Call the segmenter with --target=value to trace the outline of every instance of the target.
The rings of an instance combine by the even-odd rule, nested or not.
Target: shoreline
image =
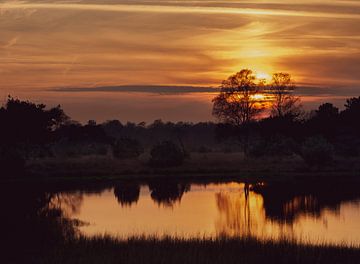
[[[187,171],[158,171],[147,173],[108,173],[106,172],[97,174],[89,173],[72,173],[70,172],[62,174],[53,173],[49,172],[48,174],[43,172],[39,174],[33,172],[20,176],[0,179],[0,182],[6,183],[25,182],[29,182],[33,183],[40,182],[83,182],[104,181],[108,182],[115,181],[134,181],[138,182],[145,181],[155,181],[159,180],[178,181],[205,182],[221,182],[238,181],[254,183],[255,182],[294,182],[313,181],[318,182],[322,181],[333,182],[352,182],[360,183],[360,172],[348,171],[319,171],[296,172],[292,171],[278,171],[274,172],[264,171],[199,171],[195,172]]]
[[[0,182],[80,182],[103,181],[146,181],[153,180],[224,181],[271,182],[323,181],[330,181],[339,182],[343,181],[354,182],[360,182],[360,158],[338,158],[330,165],[319,167],[310,167],[298,156],[286,157],[244,158],[243,153],[191,153],[191,157],[180,166],[163,168],[155,168],[148,165],[146,158],[130,159],[117,159],[107,156],[83,156],[67,158],[61,157],[30,160],[21,174],[5,175],[1,178]]]

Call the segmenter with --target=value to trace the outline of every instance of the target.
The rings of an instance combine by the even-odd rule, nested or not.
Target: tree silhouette
[[[129,138],[122,138],[117,140],[112,144],[113,156],[119,159],[137,158],[135,157],[137,157],[144,152],[144,150],[140,143],[135,139]]]
[[[35,146],[44,148],[45,144],[50,142],[52,140],[53,132],[62,125],[67,122],[69,118],[59,106],[47,110],[45,104],[37,104],[13,98],[9,96],[4,106],[0,108],[0,124],[1,128],[0,133],[0,165],[5,174],[18,174],[22,173],[25,164],[25,160],[35,148]]]
[[[350,124],[350,126],[358,130],[360,127],[359,122],[354,122],[359,118],[360,114],[360,95],[358,98],[354,97],[346,100],[345,109],[342,113],[343,118],[346,123]]]
[[[27,101],[20,101],[19,99],[15,99],[9,96],[5,106],[1,108],[0,120],[1,122],[1,139],[2,143],[7,143],[12,145],[17,144],[34,144],[42,143],[49,139],[50,133],[57,129],[68,121],[70,119],[59,106],[47,110],[45,104],[37,104]]]
[[[151,192],[151,197],[157,204],[162,205],[166,207],[172,207],[176,202],[180,202],[182,197],[186,192],[190,191],[190,184],[188,183],[166,182],[150,182],[149,184],[149,188]]]
[[[325,103],[321,105],[320,105],[318,109],[317,111],[316,109],[316,115],[318,118],[325,119],[329,119],[327,118],[333,119],[338,117],[339,113],[339,109],[332,104],[330,103]]]
[[[150,153],[151,157],[149,162],[151,166],[158,167],[168,167],[177,166],[181,165],[184,161],[185,157],[185,154],[182,149],[178,145],[171,141],[167,140],[159,143],[152,148]]]
[[[273,74],[272,78],[272,82],[270,86],[270,91],[274,97],[274,101],[272,103],[272,116],[282,117],[287,116],[291,116],[296,117],[300,115],[300,111],[301,107],[299,103],[300,98],[293,95],[293,92],[295,88],[295,85],[292,79],[290,74],[281,72]]]
[[[334,106],[333,104],[329,103],[325,103],[320,105],[318,109],[313,112],[313,116],[308,120],[306,125],[310,131],[308,132],[309,136],[316,134],[323,135],[327,139],[333,141],[336,137],[341,126],[339,126],[339,109]]]
[[[212,100],[213,104],[213,115],[223,122],[235,125],[240,125],[248,123],[256,118],[264,109],[264,107],[261,101],[256,99],[256,96],[264,85],[263,80],[256,84],[256,78],[252,71],[248,69],[243,69],[222,82],[220,94],[218,95]]]
[[[121,206],[131,206],[134,202],[135,204],[139,200],[140,190],[140,185],[136,183],[132,183],[131,182],[127,183],[122,183],[118,185],[115,186],[114,190],[114,194],[118,201]]]

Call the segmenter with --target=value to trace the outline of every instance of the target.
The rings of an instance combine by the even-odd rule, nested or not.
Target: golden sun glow
[[[270,82],[272,78],[273,77],[269,74],[265,72],[257,72],[255,75],[258,80],[265,80],[266,82]]]
[[[266,96],[263,94],[259,93],[254,95],[253,95],[251,99],[254,100],[260,100],[261,101],[266,99]]]

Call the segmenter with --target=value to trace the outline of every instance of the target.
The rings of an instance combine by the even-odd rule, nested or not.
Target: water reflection
[[[293,222],[303,214],[316,218],[321,217],[321,214],[324,209],[328,209],[335,214],[339,214],[340,212],[341,205],[346,202],[357,201],[360,196],[360,192],[357,184],[340,184],[328,183],[300,183],[294,184],[288,183],[284,184],[260,185],[255,184],[252,188],[254,192],[260,194],[264,200],[264,210],[267,218],[282,222]]]
[[[245,235],[251,235],[261,228],[261,222],[265,217],[263,210],[263,200],[261,196],[257,194],[249,193],[245,187],[244,192],[228,193],[230,192],[220,192],[215,194],[217,206],[219,211],[219,217],[216,223],[216,227],[217,233],[224,236]]]
[[[162,205],[166,207],[171,207],[177,202],[181,203],[180,202],[182,197],[184,193],[190,191],[190,184],[184,183],[168,182],[162,183],[164,182],[153,182],[148,185],[151,192],[151,197],[157,204]]]
[[[140,185],[136,183],[125,183],[121,184],[117,184],[114,188],[114,194],[117,199],[117,200],[121,206],[130,206],[134,203],[136,204],[139,198],[140,192]]]
[[[66,193],[60,193],[59,190],[53,190],[40,185],[20,184],[2,184],[0,187],[0,205],[2,212],[0,219],[3,252],[2,259],[3,263],[20,263],[24,263],[29,262],[29,258],[33,252],[45,252],[50,248],[56,246],[66,239],[76,236],[80,222],[66,216],[65,212],[76,213],[82,204],[83,195],[70,195]]]
[[[243,236],[248,235],[264,239],[281,237],[304,238],[309,242],[316,243],[322,241],[338,243],[344,242],[360,244],[360,230],[358,226],[360,219],[360,193],[356,184],[306,183],[288,184],[250,184],[238,182],[222,183],[160,182],[155,181],[147,183],[121,182],[108,184],[72,185],[34,187],[13,185],[2,187],[1,204],[7,215],[1,219],[1,226],[6,226],[8,231],[4,235],[15,242],[20,236],[24,242],[37,238],[37,243],[60,240],[70,236],[76,236],[79,232],[89,236],[106,233],[125,237],[137,234],[158,235],[164,234],[190,237],[199,236]],[[9,204],[9,196],[12,200]]]

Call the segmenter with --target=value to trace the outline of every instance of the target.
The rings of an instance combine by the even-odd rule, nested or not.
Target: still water
[[[67,218],[80,221],[79,232],[87,236],[106,234],[118,236],[124,238],[136,235],[152,235],[159,236],[168,235],[182,237],[227,236],[231,237],[248,235],[262,239],[278,239],[282,237],[299,239],[307,243],[335,243],[360,244],[360,192],[357,185],[351,184],[267,184],[263,183],[247,184],[240,182],[214,183],[165,182],[139,183],[129,183],[123,182],[100,187],[83,188],[58,191],[51,198],[49,204],[54,207],[60,208]]]

